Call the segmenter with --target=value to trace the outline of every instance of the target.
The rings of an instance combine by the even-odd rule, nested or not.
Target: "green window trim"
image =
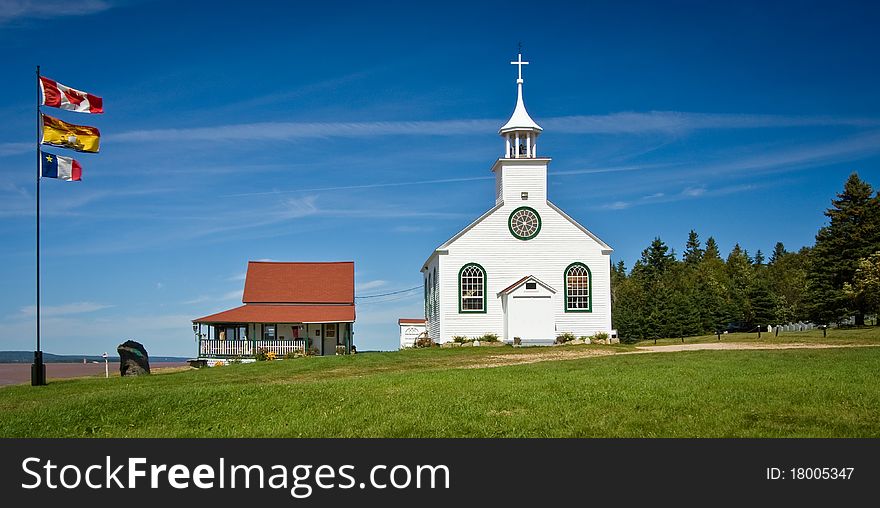
[[[438,315],[440,294],[439,293],[439,282],[437,272],[437,267],[434,267],[433,272],[433,290],[434,294],[433,303],[434,307],[433,310],[433,314],[435,317]]]
[[[479,263],[468,263],[462,266],[458,274],[458,310],[460,314],[483,314],[487,313],[487,272]],[[483,298],[482,305],[482,309],[478,310],[463,309],[462,280],[462,274],[468,267],[477,267],[482,273],[482,292]]]
[[[564,294],[563,303],[565,312],[583,312],[588,313],[592,312],[592,298],[593,294],[592,287],[592,281],[593,279],[591,271],[587,265],[581,262],[574,262],[567,266],[564,271],[563,278]],[[569,308],[568,297],[568,283],[569,271],[575,267],[582,267],[587,271],[588,283],[587,308]]]
[[[430,319],[429,310],[428,289],[428,285],[427,272],[424,279],[424,311],[426,319]]]
[[[522,206],[513,210],[508,217],[508,227],[511,235],[520,240],[526,241],[535,238],[540,232],[542,225],[542,220],[540,214],[533,208],[526,206]],[[537,219],[537,227],[534,233],[529,236],[521,236],[514,231],[512,223],[514,215],[523,210],[531,211]]]

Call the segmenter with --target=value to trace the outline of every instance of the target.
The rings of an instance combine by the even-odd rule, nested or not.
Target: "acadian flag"
[[[42,92],[41,105],[49,106],[72,111],[96,114],[103,113],[103,103],[102,98],[91,94],[68,87],[53,80],[40,76],[40,87]]]
[[[77,160],[71,158],[59,156],[41,151],[41,161],[40,168],[42,177],[61,179],[67,181],[81,181],[82,168]]]
[[[56,118],[42,114],[42,144],[71,149],[81,152],[88,152],[97,153],[99,150],[100,132],[96,127],[82,126],[68,123]]]

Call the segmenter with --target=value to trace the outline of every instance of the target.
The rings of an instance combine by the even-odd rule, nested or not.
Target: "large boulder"
[[[150,374],[150,369],[148,355],[143,345],[136,341],[128,340],[116,348],[120,357],[120,372],[121,376],[131,376],[146,375]]]

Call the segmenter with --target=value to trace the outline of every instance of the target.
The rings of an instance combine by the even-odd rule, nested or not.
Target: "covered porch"
[[[352,339],[352,322],[314,323],[228,323],[194,322],[193,327],[198,343],[198,359],[249,359],[256,358],[258,351],[273,352],[278,359],[292,353],[311,354],[325,356],[351,353]]]
[[[353,348],[354,305],[297,305],[253,304],[243,306],[193,320],[193,331],[198,347],[198,360],[232,360],[239,359],[251,361],[261,352],[272,353],[278,359],[290,354],[305,354],[326,356],[351,353]]]

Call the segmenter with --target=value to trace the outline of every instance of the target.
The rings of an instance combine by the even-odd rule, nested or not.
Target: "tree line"
[[[880,194],[853,172],[826,212],[827,224],[817,231],[814,245],[791,251],[777,241],[768,259],[760,249],[752,255],[737,243],[724,258],[714,238],[710,236],[703,243],[698,232],[691,230],[681,257],[658,237],[654,239],[628,273],[622,260],[611,267],[612,323],[623,340],[642,340],[665,337],[680,337],[704,334],[730,329],[752,329],[762,326],[808,321],[820,324],[840,323],[854,318],[854,325],[865,325],[865,316],[880,313]]]

